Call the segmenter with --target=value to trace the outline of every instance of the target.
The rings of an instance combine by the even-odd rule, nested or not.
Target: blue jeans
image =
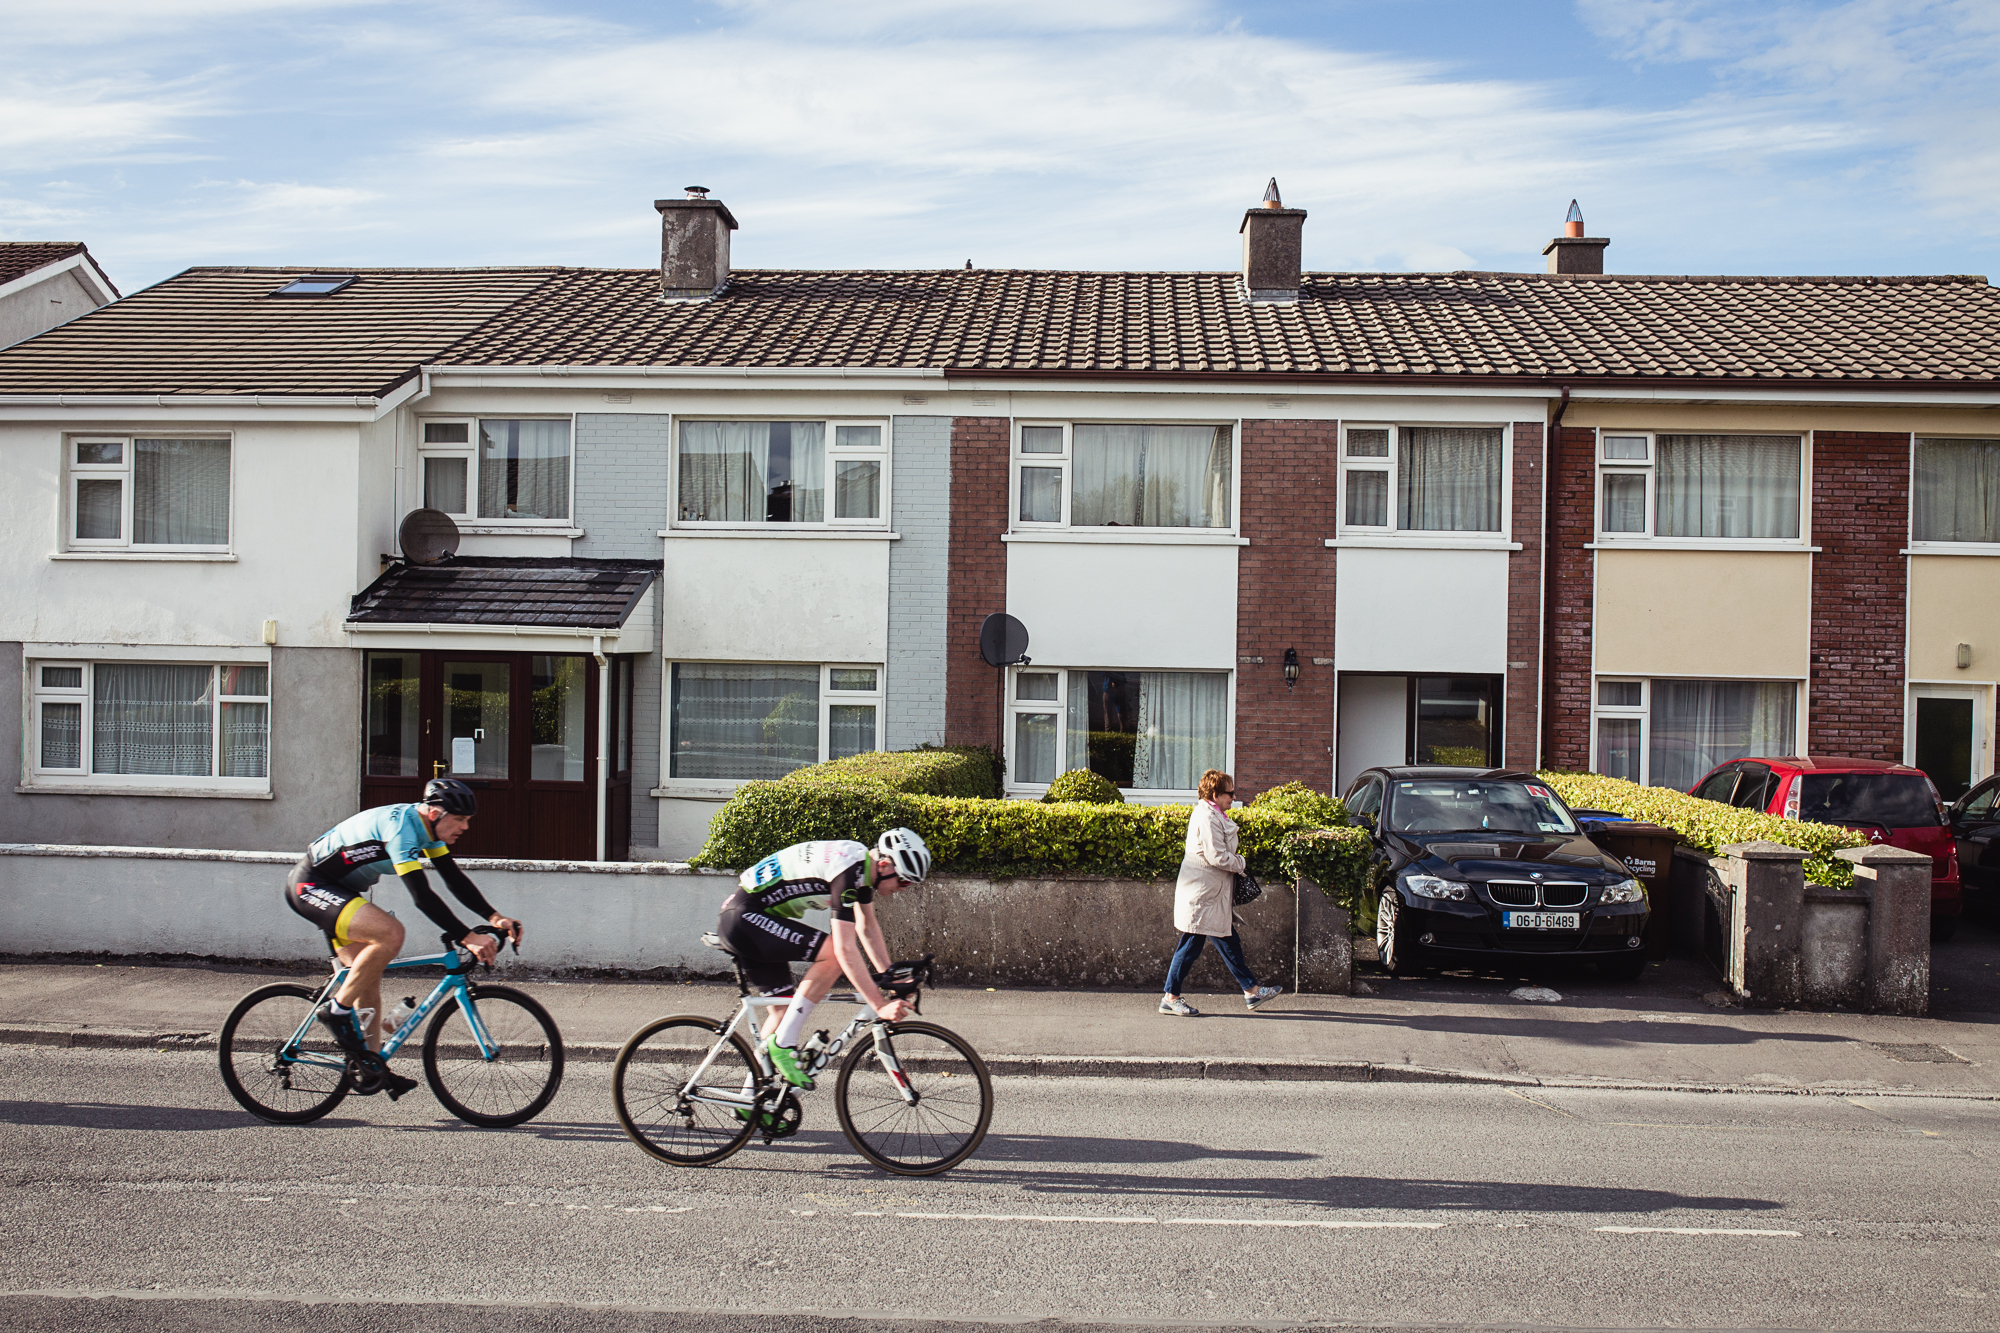
[[[1170,964],[1165,985],[1165,994],[1179,996],[1184,977],[1199,956],[1204,946],[1211,938],[1226,967],[1245,993],[1258,989],[1258,983],[1247,967],[1238,933],[1233,931],[1228,937],[1214,937],[1193,933],[1182,933]]]

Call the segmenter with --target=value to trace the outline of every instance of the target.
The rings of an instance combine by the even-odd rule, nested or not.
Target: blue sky
[[[0,239],[83,239],[127,291],[196,264],[646,266],[658,257],[653,199],[705,184],[735,212],[739,266],[1226,269],[1237,261],[1237,222],[1274,174],[1289,205],[1307,208],[1306,264],[1315,270],[1534,269],[1574,195],[1615,271],[1650,273],[1993,273],[2000,264],[2000,10],[1993,0],[1855,0],[1791,4],[1712,0],[1336,0],[1226,4],[1195,0],[585,0],[565,5],[512,0],[0,0]]]

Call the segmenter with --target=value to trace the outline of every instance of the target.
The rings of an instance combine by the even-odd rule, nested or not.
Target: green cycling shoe
[[[779,1044],[774,1037],[766,1040],[765,1050],[777,1072],[793,1086],[803,1090],[813,1090],[816,1081],[800,1066],[797,1048]]]

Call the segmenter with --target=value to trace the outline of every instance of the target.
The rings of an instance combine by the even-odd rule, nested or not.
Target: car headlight
[[[1644,901],[1645,891],[1642,885],[1635,879],[1627,878],[1604,889],[1600,902],[1608,904]]]
[[[1465,900],[1468,896],[1468,886],[1464,883],[1426,875],[1410,875],[1403,880],[1404,887],[1410,892],[1418,896],[1434,899]]]

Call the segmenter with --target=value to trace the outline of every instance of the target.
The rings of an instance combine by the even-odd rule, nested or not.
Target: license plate
[[[1503,926],[1510,928],[1548,930],[1576,930],[1580,928],[1580,913],[1570,912],[1519,911],[1503,912]]]

